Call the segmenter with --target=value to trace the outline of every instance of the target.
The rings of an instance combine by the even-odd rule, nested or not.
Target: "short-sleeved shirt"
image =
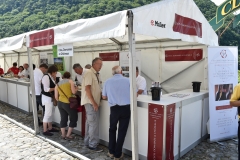
[[[8,69],[11,71],[16,75],[18,75],[19,71],[19,69],[15,67],[12,67]]]
[[[235,86],[233,92],[233,93],[231,97],[230,101],[238,101],[240,98],[240,84],[239,84]]]
[[[30,69],[25,69],[21,72],[24,77],[28,77],[30,75],[29,70]]]
[[[92,104],[86,93],[85,88],[86,86],[90,85],[91,87],[91,91],[94,101],[99,105],[100,105],[101,95],[101,90],[98,77],[97,77],[98,75],[96,71],[95,72],[94,68],[90,68],[92,69],[86,70],[86,72],[84,74],[82,82],[82,92],[81,101],[81,105],[84,105],[90,103],[88,104]]]
[[[129,78],[124,77],[120,74],[115,74],[115,75],[106,81],[104,85],[102,95],[108,97],[108,102],[110,107],[117,105],[121,106],[125,105],[129,105],[130,103],[130,83]]]
[[[137,91],[139,90],[143,90],[142,96],[143,95],[147,95],[147,94],[146,79],[143,77],[139,75],[138,75],[136,79]]]
[[[4,74],[4,72],[2,68],[0,68],[0,75]]]
[[[43,73],[39,68],[35,68],[34,73],[33,71],[34,76],[35,90],[35,94],[37,95],[41,95],[41,90],[42,92],[41,87],[41,82],[44,74]]]
[[[72,96],[71,85],[69,82],[69,79],[65,79],[61,80],[58,84],[59,101],[60,101],[64,103],[69,103],[69,97],[70,97]],[[59,88],[60,86],[61,90]]]

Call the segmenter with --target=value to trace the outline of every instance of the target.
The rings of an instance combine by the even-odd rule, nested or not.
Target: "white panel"
[[[203,129],[202,134],[203,136],[207,134],[207,123],[209,119],[209,98],[205,98],[204,101],[203,117]]]
[[[8,89],[8,103],[13,106],[17,107],[17,89],[16,84],[12,83],[7,83]]]
[[[82,112],[78,112],[78,116],[77,127],[73,129],[80,131],[83,131],[81,130],[82,124]]]
[[[7,83],[3,81],[0,81],[0,85],[1,89],[0,94],[0,100],[6,103],[8,103],[8,99],[7,88]]]
[[[110,108],[107,101],[103,100],[102,99],[100,106],[100,113],[99,128],[99,138],[105,141],[109,142],[109,120],[110,112]]]
[[[0,69],[1,67],[4,71],[5,66],[4,63],[4,58],[3,54],[0,54]]]
[[[201,123],[202,115],[201,117],[202,109],[202,100],[198,101],[197,101],[188,105],[182,106],[182,113],[181,132],[181,151],[182,151],[188,147],[201,138]]]
[[[28,86],[25,86],[17,84],[17,96],[18,106],[17,106],[18,108],[23,110],[27,112],[29,112],[29,98],[28,100],[29,95],[28,88],[29,90]]]

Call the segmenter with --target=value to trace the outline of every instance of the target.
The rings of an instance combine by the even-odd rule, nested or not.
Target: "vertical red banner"
[[[166,126],[166,160],[174,160],[174,130],[175,114],[175,104],[170,104],[172,105],[168,105],[167,108]]]
[[[150,160],[162,160],[163,144],[163,126],[164,110],[164,106],[155,104],[150,104],[149,102],[148,111],[148,152],[147,159]]]

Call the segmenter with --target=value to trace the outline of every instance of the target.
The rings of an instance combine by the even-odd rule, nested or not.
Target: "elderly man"
[[[22,74],[24,75],[21,77],[27,77],[28,79],[30,74],[29,71],[29,65],[26,63],[24,63],[23,66],[24,69]]]
[[[83,67],[78,63],[77,63],[73,65],[73,69],[77,75],[76,74],[75,81],[79,83],[77,84],[82,84],[83,76],[85,74],[86,70],[85,68],[81,68]]]
[[[85,69],[90,69],[92,66],[89,64],[88,63],[85,67]]]
[[[139,75],[139,70],[137,66],[136,68],[136,79],[137,91],[137,95],[147,95],[147,94],[146,79],[143,77]]]
[[[101,152],[102,150],[101,148],[97,147],[97,146],[99,142],[99,108],[101,97],[101,91],[99,79],[99,73],[97,73],[101,70],[102,66],[102,62],[101,58],[95,58],[92,62],[92,68],[88,70],[84,73],[82,84],[82,90],[81,105],[84,105],[85,107],[87,117],[86,124],[86,128],[85,137],[84,141],[86,146],[87,146],[92,150],[97,152]]]
[[[128,78],[122,76],[122,71],[120,66],[116,66],[112,68],[113,77],[107,80],[104,85],[102,96],[103,99],[108,99],[108,101],[110,108],[110,118],[109,139],[109,151],[108,155],[110,158],[114,158],[114,160],[118,160],[123,158],[122,148],[127,131],[129,123],[130,117],[130,82]],[[117,125],[119,122],[118,133],[118,137],[116,142],[116,135]]]

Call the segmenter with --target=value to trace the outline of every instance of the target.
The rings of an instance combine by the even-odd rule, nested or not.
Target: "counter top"
[[[150,103],[154,104],[165,105],[169,105],[174,103],[178,103],[191,100],[194,101],[199,99],[203,99],[204,97],[208,96],[208,91],[204,90],[202,90],[199,92],[193,92],[192,89],[186,89],[188,90],[184,90],[167,94],[161,96],[160,101],[153,101],[151,96],[149,95],[139,95],[139,97],[137,99],[138,102]],[[180,97],[174,97],[172,96],[177,96],[178,94]],[[181,97],[182,95],[184,97]]]
[[[30,86],[30,82],[18,81],[18,79],[10,78],[2,78],[1,76],[0,81],[1,81],[13,83],[27,86]]]

